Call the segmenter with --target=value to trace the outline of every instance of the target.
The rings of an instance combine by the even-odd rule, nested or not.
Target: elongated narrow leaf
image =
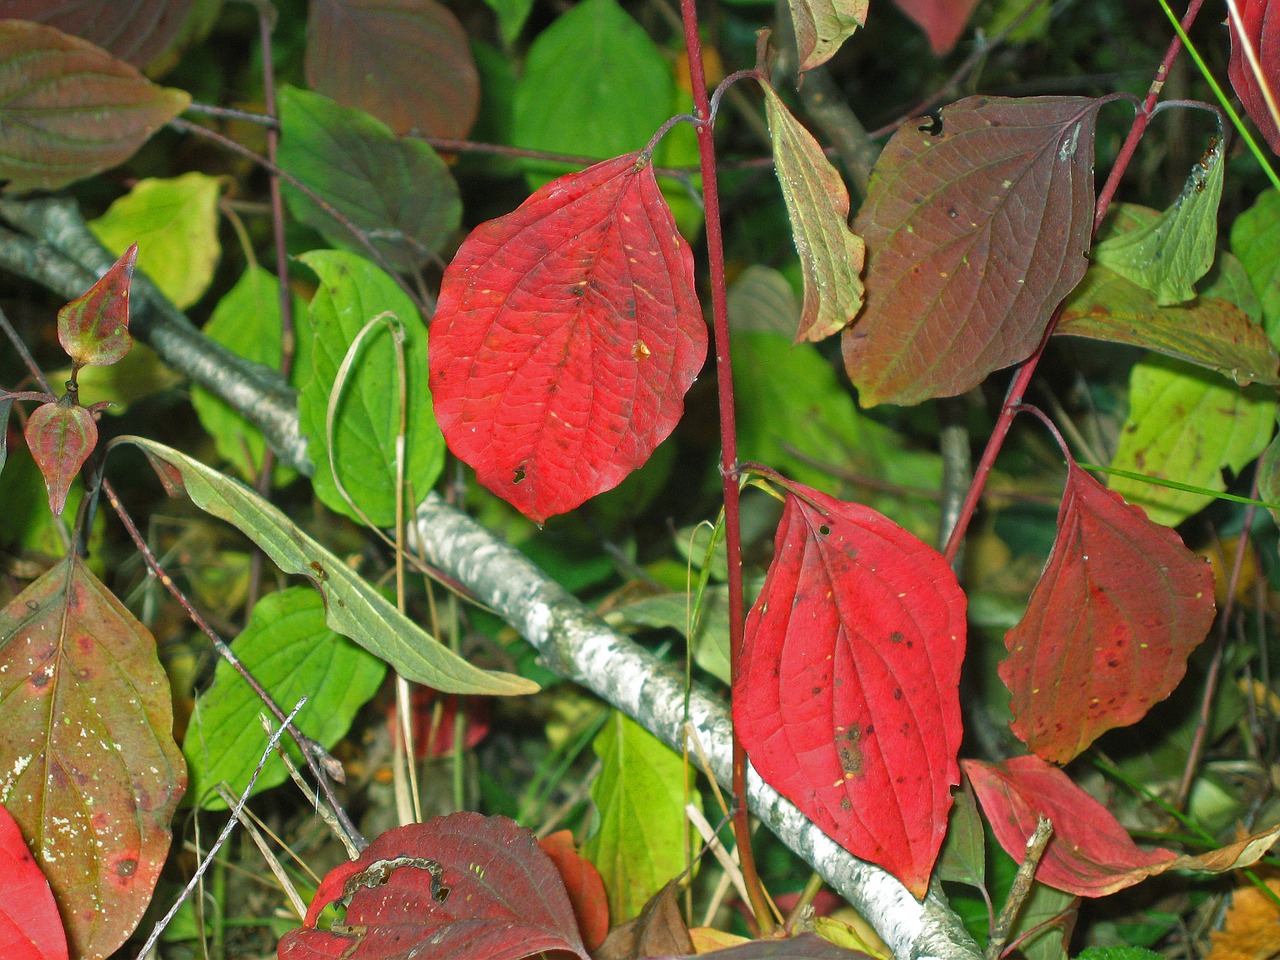
[[[674,428],[683,410],[683,398],[706,358],[707,334],[695,290],[691,249],[677,231],[645,157],[632,153],[552,181],[512,213],[473,230],[445,272],[430,342],[431,387],[437,418],[452,452],[475,468],[480,482],[536,521],[570,510],[592,496],[615,486],[644,462]]]
[[[1019,863],[1025,856],[1026,844],[1041,814],[1051,819],[1055,834],[1038,869],[1037,878],[1048,885],[1077,896],[1101,897],[1136,884],[1147,877],[1173,869],[1215,873],[1248,866],[1262,857],[1280,835],[1280,825],[1198,856],[1178,855],[1164,848],[1145,850],[1137,847],[1114,816],[1057,768],[1034,756],[1020,756],[998,764],[969,760],[961,761],[997,838],[1004,850]]]
[[[733,720],[753,765],[761,776],[849,851],[892,872],[916,897],[923,897],[945,832],[952,787],[960,781],[956,757],[962,735],[958,689],[966,632],[964,595],[942,555],[875,511],[796,486],[787,499],[765,585],[748,618],[733,699]]]
[[[129,330],[129,291],[137,254],[137,243],[131,245],[114,265],[85,293],[58,311],[58,335],[60,343],[77,367],[87,365],[110,365],[122,359],[133,345]]]
[[[837,52],[844,41],[866,23],[868,0],[789,0],[789,4],[800,62],[799,70],[803,72],[826,62]]]
[[[326,623],[387,662],[406,678],[446,692],[507,695],[536,692],[537,684],[518,676],[476,668],[447,649],[401,613],[387,599],[277,509],[242,484],[169,447],[138,437],[119,437],[113,443],[128,442],[138,447],[163,469],[176,471],[187,494],[198,507],[236,526],[257,545],[286,573],[308,577],[326,599]]]
[[[763,86],[777,174],[783,192],[804,277],[804,301],[796,340],[821,340],[847,326],[862,306],[863,285],[860,275],[866,251],[862,239],[848,230],[849,199],[846,187],[816,141],[793,116],[771,87]]]
[[[52,0],[0,0],[0,17],[34,21],[80,38],[102,48],[114,57],[143,69],[168,47],[178,34],[196,0],[74,0],[67,2]]]
[[[1007,99],[972,96],[942,110],[940,121],[907,122],[893,137],[874,169],[868,197],[853,226],[867,243],[866,306],[859,320],[842,335],[845,364],[864,404],[909,403],[968,391],[994,370],[1026,358],[1039,343],[1053,310],[1084,275],[1093,214],[1093,146],[1099,101],[1070,97]]]
[[[278,948],[279,960],[439,960],[516,960],[561,950],[587,960],[571,904],[557,870],[530,831],[505,818],[464,812],[390,830],[376,839],[356,861],[337,867],[324,879],[312,903],[304,928],[285,935]],[[315,929],[315,920],[323,906],[349,897],[342,925],[329,930]]]
[[[31,454],[44,476],[50,509],[55,516],[60,516],[65,506],[70,486],[96,445],[98,437],[97,426],[91,414],[72,400],[69,394],[56,401],[42,404],[31,413],[24,428],[24,436]]]
[[[1187,657],[1204,638],[1214,618],[1213,574],[1209,564],[1189,552],[1174,532],[1150,522],[1144,513],[1105,488],[1071,462],[1054,548],[1021,622],[1005,636],[1009,656],[1000,664],[999,673],[1012,695],[1013,732],[1043,759],[1066,763],[1107,730],[1137,721],[1155,704],[1169,695],[1185,673]]]
[[[4,878],[4,897],[0,904],[0,955],[9,960],[68,960],[68,949],[65,932],[49,884],[29,849],[16,822],[4,807],[0,805],[0,877]]]
[[[0,180],[9,180],[8,190],[54,189],[117,165],[131,156],[152,133],[186,108],[190,98],[185,92],[158,87],[143,77],[134,67],[115,59],[96,46],[48,26],[15,20],[0,22]]]
[[[913,21],[919,25],[928,38],[934,54],[940,56],[945,55],[954,47],[977,4],[977,0],[894,0],[895,4]]]
[[[0,757],[6,758],[0,776],[0,798],[22,830],[50,883],[64,919],[73,957],[87,959],[109,956],[133,931],[150,900],[170,845],[169,821],[187,784],[183,759],[172,738],[172,706],[168,680],[158,661],[154,638],[73,554],[32,584],[0,612]]]
[[[1273,97],[1280,96],[1280,14],[1276,5],[1268,0],[1236,0],[1243,30],[1239,30],[1235,17],[1228,17],[1231,40],[1229,75],[1232,86],[1244,104],[1246,111],[1275,153],[1280,156],[1280,120],[1270,111],[1263,89],[1263,82],[1269,87]],[[1247,37],[1262,74],[1260,78],[1246,55],[1242,41]]]

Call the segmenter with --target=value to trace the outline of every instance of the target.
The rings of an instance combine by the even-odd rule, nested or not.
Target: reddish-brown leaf
[[[158,661],[154,639],[74,554],[22,591],[0,614],[0,757],[6,758],[0,776],[0,797],[20,826],[49,881],[62,914],[73,957],[86,959],[110,955],[131,934],[149,903],[170,844],[169,821],[186,786],[185,764],[172,736],[172,700],[168,680]]]
[[[896,5],[925,32],[934,53],[939,56],[946,54],[954,47],[977,4],[977,0],[895,0]]]
[[[509,215],[481,225],[468,237],[445,272],[430,340],[431,387],[436,418],[452,452],[476,469],[479,482],[536,521],[572,509],[590,497],[615,486],[646,459],[675,426],[683,410],[683,398],[705,360],[707,334],[695,290],[691,250],[677,230],[646,158],[630,153],[550,182]]]
[[[597,950],[609,932],[608,898],[600,871],[577,851],[571,830],[560,830],[542,839],[540,845],[554,863],[564,883],[573,908],[583,942],[589,952]]]
[[[194,0],[0,0],[0,17],[39,22],[88,41],[102,48],[115,57],[142,69],[167,49],[177,35],[193,5]]]
[[[460,813],[390,830],[375,840],[354,863],[345,864],[326,876],[314,899],[303,929],[292,931],[279,942],[279,960],[316,960],[340,957],[349,960],[517,960],[546,951],[564,951],[589,960],[579,936],[572,907],[555,866],[531,833],[505,818]],[[349,900],[344,921],[330,930],[313,929],[321,908],[339,898]]]
[[[1098,101],[1074,96],[1013,99],[971,97],[945,108],[936,122],[924,117],[901,126],[875,166],[867,199],[853,226],[867,245],[866,305],[862,314],[843,334],[844,362],[864,404],[907,403],[965,392],[995,370],[1026,358],[1039,343],[1053,310],[1084,275],[1093,215],[1093,149]]]
[[[65,934],[49,884],[29,850],[18,826],[6,809],[0,805],[0,875],[3,885],[4,897],[0,899],[0,956],[8,960],[68,960],[68,949]]]
[[[88,365],[110,365],[122,359],[133,345],[129,330],[129,294],[138,248],[135,242],[125,253],[85,294],[63,307],[58,314],[58,340],[77,367]]]
[[[97,427],[92,415],[85,409],[72,401],[70,395],[65,395],[57,401],[43,404],[31,412],[23,432],[29,449],[45,480],[50,508],[55,516],[60,516],[64,508],[70,485],[97,443]]]
[[[466,136],[477,116],[480,96],[479,78],[466,33],[454,15],[435,0],[316,0],[309,7],[304,68],[310,88],[348,107],[359,108],[383,121],[396,133],[455,138]]]
[[[765,585],[749,616],[733,699],[734,723],[758,773],[857,857],[879,864],[899,878],[915,896],[922,897],[946,829],[952,786],[960,781],[956,758],[962,733],[958,693],[959,673],[965,645],[965,598],[948,564],[937,552],[870,508],[842,502],[797,485],[787,499]]]
[[[1140,508],[1128,504],[1071,462],[1053,550],[1021,622],[1006,634],[1009,655],[999,666],[999,674],[1012,693],[1013,732],[1042,758],[1065,764],[1107,730],[1136,722],[1157,702],[1167,697],[1184,675],[1188,656],[1206,635],[1214,619],[1214,586],[1211,565],[1188,551],[1174,531],[1151,522]]]
[[[1249,40],[1265,81],[1275,97],[1280,95],[1280,7],[1268,0],[1236,0],[1245,39]],[[1245,53],[1241,35],[1234,17],[1228,16],[1231,41],[1229,75],[1233,88],[1241,99],[1247,112],[1274,152],[1280,155],[1280,127],[1268,108],[1262,86]]]

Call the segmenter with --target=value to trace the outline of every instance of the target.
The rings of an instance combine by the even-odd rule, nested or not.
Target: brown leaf
[[[102,48],[113,56],[140,68],[145,67],[167,49],[181,29],[194,4],[193,0],[25,0],[0,0],[0,17],[34,21],[83,39]]]
[[[120,258],[86,293],[64,306],[58,313],[58,334],[60,343],[77,367],[88,365],[111,365],[122,359],[133,345],[129,330],[129,294],[133,272],[136,264],[138,247],[134,242]]]
[[[675,956],[694,953],[695,948],[681,914],[677,898],[680,889],[677,880],[669,882],[649,900],[637,917],[613,929],[598,950],[593,952],[593,960],[637,960],[648,957]]]
[[[1280,895],[1280,872],[1273,868],[1264,872],[1263,882],[1270,891],[1270,896],[1243,878],[1231,898],[1231,904],[1226,912],[1223,927],[1211,933],[1211,949],[1205,960],[1270,960],[1280,949],[1280,909],[1275,898]]]

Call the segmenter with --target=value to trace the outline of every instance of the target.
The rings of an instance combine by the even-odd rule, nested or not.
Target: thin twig
[[[1036,870],[1053,835],[1053,826],[1048,818],[1041,816],[1033,833],[1027,842],[1025,858],[1019,866],[1007,897],[994,926],[984,954],[986,960],[996,960],[1000,957],[1020,910],[1031,893]]]

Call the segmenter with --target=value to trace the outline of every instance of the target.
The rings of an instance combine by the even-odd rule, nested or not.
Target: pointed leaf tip
[[[60,400],[43,404],[31,413],[24,430],[24,435],[31,454],[45,478],[50,508],[55,516],[60,516],[64,510],[70,485],[97,443],[98,433],[93,416],[84,408],[73,402],[69,395],[64,395]]]
[[[138,243],[133,243],[108,271],[83,295],[67,304],[58,313],[58,340],[77,367],[91,365],[109,365],[117,362],[127,354],[132,345],[132,338],[129,332],[129,294],[138,251]]]

